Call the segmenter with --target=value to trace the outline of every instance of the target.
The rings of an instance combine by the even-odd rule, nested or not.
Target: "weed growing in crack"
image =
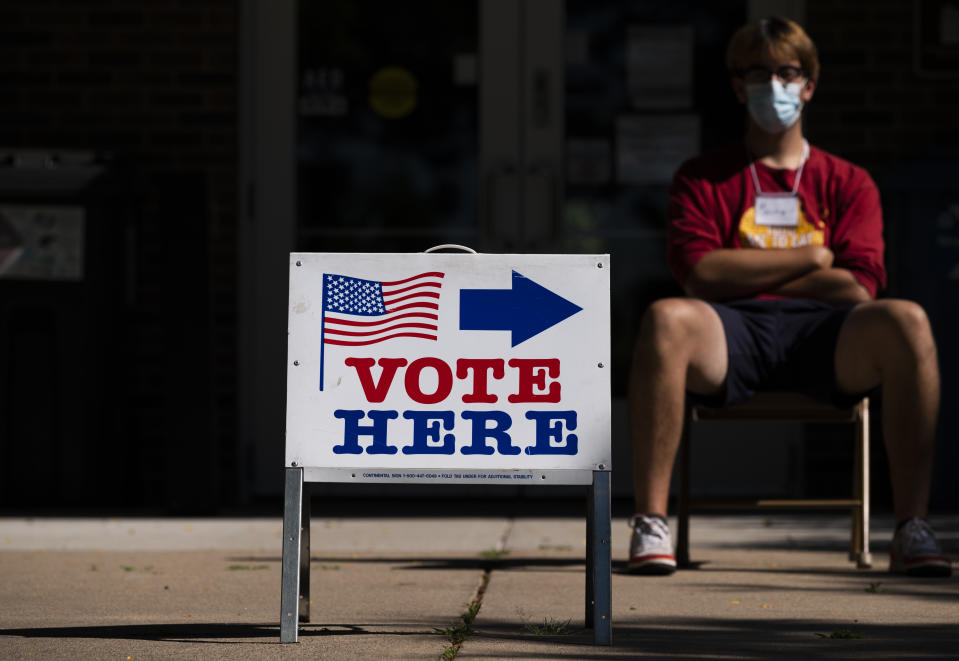
[[[450,661],[455,658],[462,644],[474,631],[471,626],[477,615],[480,609],[481,603],[477,600],[470,602],[467,608],[460,616],[460,623],[455,622],[444,628],[434,628],[435,631],[443,635],[450,641],[450,645],[445,646],[443,652],[438,658],[442,661]]]
[[[563,621],[550,617],[546,617],[542,625],[531,623],[524,624],[524,629],[532,634],[540,636],[557,635],[568,635],[572,633],[570,626],[571,619]]]

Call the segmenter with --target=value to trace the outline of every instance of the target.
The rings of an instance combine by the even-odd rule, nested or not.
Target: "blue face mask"
[[[763,83],[746,83],[747,108],[751,116],[758,126],[768,133],[780,133],[794,125],[799,119],[803,105],[799,95],[803,84],[796,81],[785,85],[776,78],[771,78],[769,82]]]

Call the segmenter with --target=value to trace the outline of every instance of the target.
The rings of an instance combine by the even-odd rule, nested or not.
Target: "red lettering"
[[[401,358],[380,358],[378,363],[382,370],[379,380],[374,383],[371,369],[376,361],[372,358],[356,358],[350,357],[345,359],[344,364],[355,368],[361,385],[368,402],[379,403],[384,401],[398,368],[406,365],[408,360]]]
[[[547,386],[546,379],[547,375],[553,379],[558,379],[560,371],[560,359],[552,359],[510,359],[507,365],[517,368],[519,372],[518,391],[515,395],[508,395],[508,402],[515,403],[550,402],[555,403],[560,402],[561,396],[561,384],[557,381],[552,381]]]
[[[435,404],[447,398],[452,390],[453,375],[449,365],[440,359],[431,357],[424,357],[413,361],[407,369],[405,376],[405,385],[408,396],[413,400],[422,404]],[[437,371],[438,380],[436,392],[430,394],[424,393],[420,386],[420,374],[424,368],[432,368]]]
[[[497,395],[488,393],[488,376],[490,369],[494,379],[503,379],[505,374],[504,363],[503,359],[458,359],[456,363],[456,377],[463,380],[467,379],[469,370],[473,370],[473,388],[472,393],[463,395],[462,401],[466,403],[493,403],[498,400]]]
[[[454,376],[452,366],[438,357],[423,357],[410,362],[403,358],[363,358],[351,357],[344,360],[346,365],[355,369],[366,399],[371,403],[381,403],[385,400],[399,369],[408,365],[404,378],[405,391],[410,399],[421,404],[436,404],[448,398],[452,390]],[[561,401],[560,360],[556,358],[528,359],[509,359],[507,364],[517,371],[517,388],[515,394],[510,394],[507,399],[511,403],[557,403]],[[479,359],[460,358],[456,362],[455,378],[466,381],[471,381],[472,391],[461,396],[464,403],[496,403],[499,397],[490,391],[491,381],[505,378],[504,360],[487,358]],[[436,370],[436,389],[432,392],[424,392],[421,380],[423,370],[429,368]],[[379,377],[375,379],[372,372],[375,364],[382,368]]]

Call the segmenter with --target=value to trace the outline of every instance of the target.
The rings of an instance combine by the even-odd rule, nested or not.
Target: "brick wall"
[[[956,231],[942,215],[947,206],[959,204],[959,120],[959,70],[953,70],[950,77],[932,77],[916,72],[915,13],[917,3],[904,0],[809,0],[806,5],[806,27],[818,47],[823,70],[819,88],[807,114],[807,133],[813,143],[867,168],[880,187],[884,213],[889,295],[917,300],[928,311],[939,345],[943,397],[932,489],[932,508],[958,505],[952,472],[959,458],[959,449],[953,441],[959,431],[959,412],[947,404],[959,396],[959,354],[950,340],[959,328],[959,315],[956,311],[957,280],[947,272],[959,265],[959,250],[954,249]],[[885,507],[891,504],[880,424],[873,424],[874,490],[877,507]],[[881,410],[874,411],[876,421],[881,420]]]
[[[955,120],[959,105],[959,71],[953,79],[937,79],[921,76],[914,68],[914,3],[903,0],[838,0],[827,2],[813,0],[807,3],[806,28],[818,46],[822,69],[820,84],[808,114],[807,126],[810,139],[820,146],[866,167],[880,181],[897,160],[917,157],[950,156],[959,153],[959,124]]]
[[[130,341],[136,367],[130,394],[130,414],[140,474],[136,491],[125,495],[132,503],[180,505],[170,495],[169,458],[164,456],[164,418],[171,414],[166,387],[170,382],[169,327],[162,315],[171,296],[169,270],[177,267],[175,255],[177,236],[171,236],[169,194],[158,182],[177,182],[176,176],[189,173],[204,192],[183,199],[204,209],[191,209],[176,220],[207,226],[181,226],[176,233],[205,240],[207,264],[189,265],[207,281],[194,283],[199,290],[209,290],[213,301],[209,336],[196,339],[207,344],[212,366],[215,439],[210,441],[209,457],[221,476],[219,494],[205,494],[208,501],[232,500],[235,423],[235,332],[238,8],[235,0],[7,0],[0,7],[0,148],[77,149],[111,153],[135,172],[142,201],[136,223],[135,328]]]

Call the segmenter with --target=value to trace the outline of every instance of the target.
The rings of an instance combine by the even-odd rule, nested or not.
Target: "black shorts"
[[[723,392],[718,395],[709,397],[690,394],[695,403],[715,407],[729,406],[746,400],[758,390],[785,390],[799,392],[841,407],[851,406],[867,393],[856,395],[841,393],[835,383],[835,350],[840,329],[853,305],[836,307],[816,301],[796,299],[775,300],[751,299],[718,304],[709,303],[718,313],[724,328],[728,350],[728,370]]]

